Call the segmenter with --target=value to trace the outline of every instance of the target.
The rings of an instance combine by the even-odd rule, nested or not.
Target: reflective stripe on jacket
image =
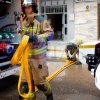
[[[34,55],[37,56],[35,55],[39,56],[40,55],[41,57],[42,53],[44,56],[44,52],[45,54],[47,50],[46,45],[47,43],[45,42],[52,40],[54,35],[54,33],[51,28],[47,21],[48,20],[43,20],[41,23],[37,20],[36,20],[34,16],[37,16],[33,14],[32,13],[32,18],[29,18],[33,20],[29,21],[31,20],[27,21],[27,19],[24,19],[22,22],[22,34],[21,32],[22,36],[26,33],[24,32],[26,32],[30,34],[35,35],[37,36],[37,40],[35,44],[34,42],[29,44],[31,45],[30,48],[29,57],[33,57]],[[33,22],[34,24],[33,28],[30,24],[30,22]]]
[[[40,27],[22,27],[22,30],[27,31],[33,31],[31,30],[36,31],[40,31]]]
[[[47,51],[47,46],[45,46],[39,49],[31,49],[29,53],[29,56],[32,56],[41,54]]]

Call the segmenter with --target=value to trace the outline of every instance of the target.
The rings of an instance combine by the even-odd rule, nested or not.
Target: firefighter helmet
[[[25,9],[24,11],[25,7],[29,6],[32,6],[33,10],[34,13],[38,13],[38,7],[36,2],[34,1],[36,0],[23,0],[22,5],[22,10],[25,15]]]
[[[68,50],[77,49],[77,45],[76,45],[73,43],[68,43],[67,48]]]

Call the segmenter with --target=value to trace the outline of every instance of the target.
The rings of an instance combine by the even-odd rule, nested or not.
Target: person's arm
[[[41,30],[42,34],[38,35],[33,35],[29,33],[25,33],[25,30],[24,32],[23,28],[25,25],[26,24],[22,21],[21,25],[22,29],[22,31],[20,31],[20,33],[23,37],[23,35],[28,35],[30,38],[30,40],[28,41],[33,42],[46,42],[52,40],[54,36],[54,33],[47,21],[48,20],[44,20],[41,24]]]
[[[73,54],[71,58],[74,58],[76,55],[78,51],[78,49],[76,49]]]
[[[65,49],[66,57],[68,56],[68,52],[67,45]]]
[[[23,35],[25,35],[25,30],[22,28],[26,26],[25,25],[22,15],[20,18],[20,25],[22,26],[17,27],[17,33],[20,33],[23,38]]]
[[[52,40],[54,36],[54,32],[52,31],[47,31],[49,32],[44,32],[44,34],[38,35],[37,38],[38,38],[37,42],[44,42]]]
[[[83,45],[83,41],[79,39],[80,40],[76,40],[78,41],[77,44],[77,48],[74,52],[72,56],[73,59],[76,55],[79,49],[79,47],[82,43]]]
[[[32,34],[30,37],[30,41],[33,42],[46,42],[52,40],[54,36],[54,32],[51,28],[47,21],[48,20],[44,20],[41,24],[41,30],[42,34],[33,36]]]

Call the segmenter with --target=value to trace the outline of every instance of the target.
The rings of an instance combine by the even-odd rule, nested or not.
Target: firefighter
[[[41,16],[37,15],[38,11],[37,7],[37,3],[33,0],[23,0],[22,7],[23,15],[22,13],[21,22],[21,33],[22,37],[23,35],[27,35],[31,38],[29,40],[30,46],[29,59],[28,57],[29,63],[29,67],[32,80],[31,80],[32,82],[33,90],[31,94],[27,99],[22,99],[20,96],[19,99],[26,100],[36,100],[35,86],[40,90],[43,92],[47,99],[48,100],[53,100],[53,96],[49,82],[46,79],[46,78],[48,75],[48,69],[46,61],[46,53],[47,49],[46,44],[47,42],[53,39],[54,35],[54,33],[52,29],[48,23],[47,20],[46,20]],[[23,93],[27,93],[28,91],[28,87],[25,77],[24,73],[23,75],[22,84],[22,89]]]
[[[82,63],[76,58],[76,54],[79,55],[79,45],[80,45],[84,42],[80,39],[74,39],[70,41],[67,45],[65,49],[65,52],[68,60],[75,61],[77,61],[76,65],[80,65]]]

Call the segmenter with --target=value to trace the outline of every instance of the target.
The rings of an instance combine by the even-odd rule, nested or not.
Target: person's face
[[[32,6],[27,6],[26,8],[25,6],[25,11],[26,15],[27,15],[31,14],[33,9]]]

